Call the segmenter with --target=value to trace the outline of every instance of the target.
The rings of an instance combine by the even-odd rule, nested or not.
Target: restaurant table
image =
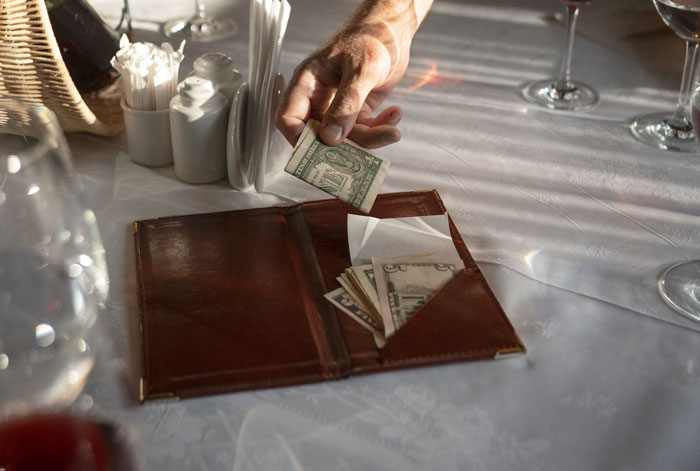
[[[124,134],[109,138],[74,133],[67,137],[90,204],[96,212],[107,256],[111,286],[110,302],[101,317],[106,349],[75,407],[113,420],[127,429],[139,467],[150,471],[169,470],[693,470],[700,469],[700,325],[677,314],[661,300],[656,283],[667,266],[700,256],[700,155],[667,152],[646,147],[635,140],[627,127],[634,115],[674,108],[679,81],[585,38],[576,38],[572,75],[600,91],[600,104],[586,112],[553,112],[526,103],[518,94],[520,83],[556,74],[565,30],[552,16],[563,8],[559,2],[544,0],[438,0],[415,37],[409,69],[386,103],[403,106],[402,140],[379,151],[393,162],[381,192],[437,189],[463,238],[528,351],[512,358],[397,371],[309,385],[140,404],[135,399],[140,357],[136,276],[132,221],[156,217],[262,207],[328,198],[326,194],[284,173],[260,193],[240,193],[224,183],[192,185],[177,181],[172,168],[144,168],[129,160]],[[359,2],[355,0],[294,0],[279,70],[289,79],[295,66],[337,29]],[[233,15],[240,27],[236,37],[212,43],[187,43],[180,77],[191,70],[193,60],[203,52],[220,51],[233,57],[239,70],[247,77],[248,3],[242,0],[205,0],[209,12]],[[194,12],[190,1],[130,1],[137,40],[165,41],[158,28],[169,18]],[[110,23],[116,24],[122,3],[115,0],[93,0],[93,4]]]

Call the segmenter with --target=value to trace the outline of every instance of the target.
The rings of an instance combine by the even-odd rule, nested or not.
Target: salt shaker
[[[174,167],[177,178],[189,183],[210,183],[223,179],[226,175],[226,140],[228,113],[228,103],[226,97],[217,91],[217,87],[211,80],[191,75],[178,85],[178,94],[170,101],[170,120]]]
[[[226,96],[230,103],[234,95],[243,81],[241,73],[233,67],[234,60],[225,54],[215,53],[207,53],[197,58],[194,62],[194,68],[193,75],[208,79],[217,84],[219,88],[219,92]]]

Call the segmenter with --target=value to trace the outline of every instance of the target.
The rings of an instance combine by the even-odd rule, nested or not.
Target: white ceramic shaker
[[[235,93],[243,82],[243,78],[240,72],[233,67],[234,63],[232,58],[224,54],[214,52],[204,54],[195,60],[193,66],[193,75],[208,79],[215,83],[218,87],[219,92],[226,96],[230,103]]]
[[[228,114],[228,101],[218,90],[215,84],[210,80],[195,76],[189,76],[178,85],[178,94],[170,101],[170,120],[174,168],[176,176],[183,181],[198,184],[215,182],[226,177],[226,141]]]

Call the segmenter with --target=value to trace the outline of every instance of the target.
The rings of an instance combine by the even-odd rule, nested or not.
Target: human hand
[[[418,24],[411,2],[398,1],[369,0],[341,30],[323,47],[315,52],[297,67],[278,109],[277,125],[289,142],[294,146],[309,117],[321,122],[320,138],[328,145],[338,145],[346,136],[366,148],[377,148],[398,141],[401,136],[396,126],[402,117],[402,109],[397,106],[390,106],[374,118],[373,115],[405,73],[409,58],[410,44]]]

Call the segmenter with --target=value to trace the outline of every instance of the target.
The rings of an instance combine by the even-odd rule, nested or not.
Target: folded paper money
[[[324,298],[324,294],[341,287],[336,277],[351,265],[347,234],[347,215],[358,211],[337,200],[323,200],[290,206],[160,218],[134,222],[141,338],[143,343],[141,399],[180,398],[331,380],[360,374],[470,360],[490,359],[503,354],[524,352],[523,346],[468,251],[453,223],[448,221],[454,245],[464,267],[378,349],[371,333]],[[445,214],[445,209],[436,191],[380,194],[371,211],[373,217],[388,218]]]
[[[325,294],[326,299],[372,333],[379,348],[385,346],[388,338],[407,323],[424,304],[465,267],[460,258],[446,259],[431,253],[422,253],[390,258],[372,258],[371,264],[348,267],[337,279],[341,287]]]
[[[326,146],[318,137],[320,123],[310,118],[299,138],[285,171],[347,203],[365,213],[370,211],[390,166],[390,161],[348,140],[343,141],[337,147]]]

